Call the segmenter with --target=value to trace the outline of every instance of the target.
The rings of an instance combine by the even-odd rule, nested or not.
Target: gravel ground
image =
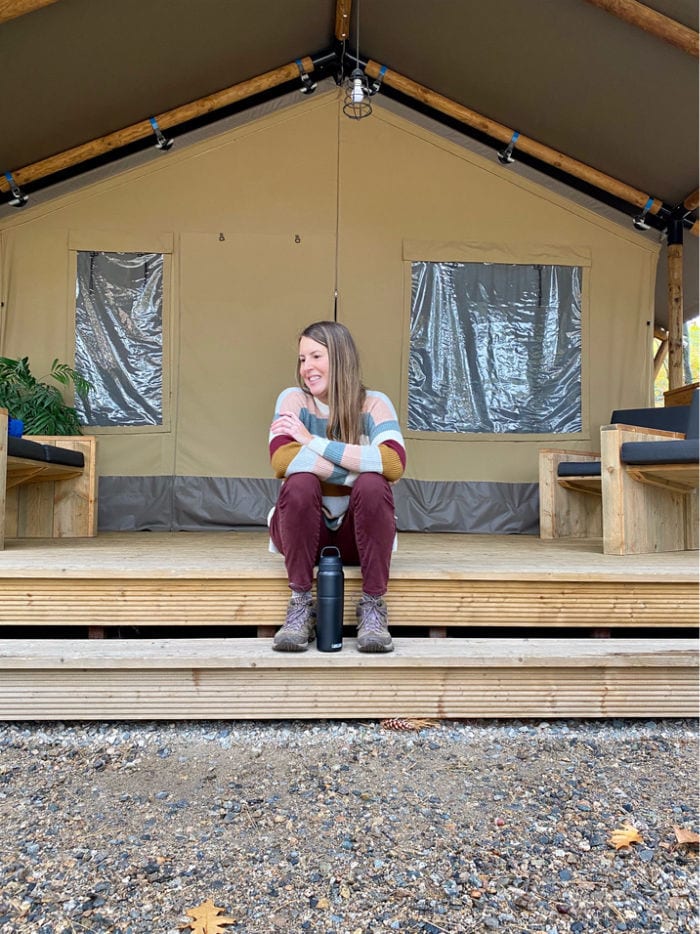
[[[697,850],[676,843],[673,826],[698,831],[698,735],[695,721],[442,722],[411,733],[368,723],[0,724],[0,932],[79,934],[86,931],[132,934],[176,934],[188,921],[186,911],[210,899],[234,922],[219,931],[360,934],[393,931],[459,934],[474,931],[539,932],[640,931],[698,931]],[[610,832],[627,821],[638,829],[643,841],[616,851],[609,842]]]

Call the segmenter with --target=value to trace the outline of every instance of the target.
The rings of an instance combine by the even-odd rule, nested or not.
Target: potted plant
[[[7,408],[9,416],[23,423],[23,432],[28,435],[78,435],[82,433],[76,410],[65,402],[58,387],[32,375],[27,356],[20,359],[0,357],[0,407]],[[72,386],[78,395],[83,399],[92,388],[91,384],[71,367],[54,359],[50,372],[47,377],[64,386]]]

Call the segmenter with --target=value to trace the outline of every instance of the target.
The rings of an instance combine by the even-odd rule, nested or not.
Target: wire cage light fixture
[[[345,94],[343,109],[344,114],[352,119],[358,120],[368,116],[372,113],[372,107],[370,102],[371,90],[366,75],[360,67],[359,56],[360,21],[360,0],[356,0],[357,14],[356,39],[356,62],[355,67],[344,82]]]

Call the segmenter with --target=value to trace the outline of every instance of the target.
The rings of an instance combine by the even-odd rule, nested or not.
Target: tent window
[[[581,350],[582,268],[574,266],[438,262],[413,262],[408,387],[408,430],[452,433],[539,434],[580,432],[582,424],[581,401]]]
[[[78,400],[76,407],[83,424],[96,427],[123,426],[161,426],[163,422],[163,278],[164,256],[157,253],[141,253],[77,251],[76,311],[76,369],[92,383],[94,388],[85,404]]]

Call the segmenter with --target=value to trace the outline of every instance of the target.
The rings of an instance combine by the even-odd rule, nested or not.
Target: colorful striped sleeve
[[[325,482],[342,486],[351,485],[354,479],[348,469],[331,461],[312,449],[312,444],[301,445],[291,436],[281,433],[275,433],[270,430],[269,437],[269,453],[274,476],[280,479],[295,473],[312,473]],[[278,398],[273,421],[283,412],[292,412],[298,415],[308,428],[310,419],[304,395],[300,390],[293,388],[283,391]]]
[[[406,460],[405,448],[396,413],[390,400],[383,393],[368,391],[364,414],[364,424],[367,442],[353,445],[315,436],[306,447],[319,457],[355,474],[366,472],[380,473],[392,482],[398,480],[404,472]]]

